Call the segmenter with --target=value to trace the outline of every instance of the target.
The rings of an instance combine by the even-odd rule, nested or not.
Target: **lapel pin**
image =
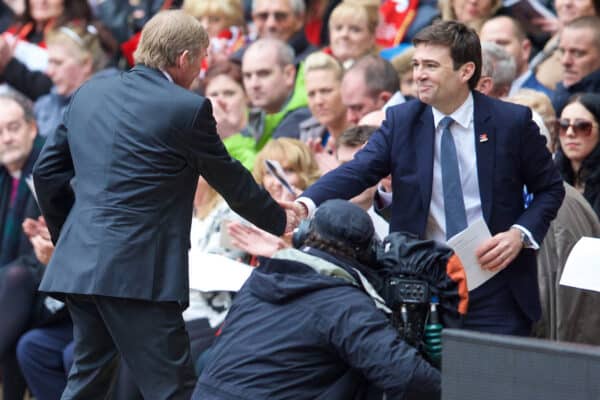
[[[479,136],[479,141],[480,143],[487,142],[488,140],[488,135],[485,133],[484,133]]]

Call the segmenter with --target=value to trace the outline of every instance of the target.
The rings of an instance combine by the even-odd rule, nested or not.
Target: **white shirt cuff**
[[[511,226],[511,228],[515,228],[520,230],[521,231],[527,236],[529,240],[529,244],[525,245],[524,244],[524,248],[532,249],[534,250],[538,250],[539,248],[539,244],[537,243],[528,229],[520,225],[516,224],[515,224]]]
[[[392,204],[393,197],[393,193],[384,191],[381,184],[377,186],[377,193],[381,201],[382,208],[386,208]]]
[[[313,200],[307,197],[301,197],[295,200],[295,201],[300,203],[304,205],[307,208],[308,212],[307,218],[311,218],[316,210],[316,206]]]

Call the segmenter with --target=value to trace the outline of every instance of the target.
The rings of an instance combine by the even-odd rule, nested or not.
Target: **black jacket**
[[[373,300],[361,288],[342,278],[324,275],[307,264],[289,259],[301,259],[297,252],[285,259],[269,259],[255,270],[236,298],[213,349],[212,358],[200,378],[195,399],[365,399],[368,383],[386,392],[388,399],[439,399],[440,374],[417,354],[415,350],[402,341],[383,313],[377,309]],[[305,253],[324,259],[357,278],[350,265],[318,250],[308,249]]]

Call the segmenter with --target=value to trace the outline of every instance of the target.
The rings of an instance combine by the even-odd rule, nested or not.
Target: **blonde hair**
[[[100,39],[97,31],[95,27],[91,25],[84,26],[72,24],[66,24],[47,33],[45,39],[47,45],[67,45],[77,53],[77,58],[81,61],[91,60],[92,70],[94,72],[101,70],[107,65],[108,57],[102,48]]]
[[[321,52],[314,52],[307,57],[304,62],[304,71],[305,77],[308,72],[318,70],[329,70],[334,72],[336,79],[341,82],[343,74],[343,68],[339,62],[333,57],[325,53]]]
[[[329,19],[329,27],[335,20],[342,19],[350,19],[355,20],[363,18],[367,21],[367,30],[372,34],[375,34],[376,29],[379,22],[379,15],[378,6],[374,6],[372,1],[350,0],[346,0],[336,6],[332,12]]]
[[[178,57],[185,51],[189,51],[192,58],[198,57],[203,49],[207,48],[209,44],[209,37],[199,21],[192,16],[180,10],[167,10],[158,13],[148,21],[142,30],[140,41],[134,56],[136,62],[152,68],[160,69],[175,66]]]
[[[399,79],[406,73],[412,70],[412,60],[415,50],[414,46],[411,46],[405,50],[400,54],[394,57],[391,61],[391,63],[398,74]]]
[[[215,15],[220,16],[227,20],[227,26],[237,26],[241,27],[245,26],[244,12],[242,2],[239,0],[185,0],[182,7],[183,10],[190,15],[196,18],[200,18],[209,15]]]
[[[281,138],[271,139],[257,155],[255,161],[253,171],[253,176],[258,183],[262,184],[263,178],[268,172],[265,166],[265,160],[276,160],[285,168],[290,169],[297,174],[299,178],[298,189],[303,190],[316,181],[320,176],[320,172],[319,167],[312,153],[306,144],[297,139],[287,138]]]
[[[490,11],[489,15],[483,18],[474,20],[470,22],[465,24],[479,32],[482,26],[485,21],[493,16],[499,10],[502,5],[502,0],[491,0]],[[447,21],[453,20],[458,22],[456,14],[453,7],[453,0],[438,0],[438,7],[441,13],[442,20]]]

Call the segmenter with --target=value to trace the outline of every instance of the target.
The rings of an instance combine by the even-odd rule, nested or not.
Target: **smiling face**
[[[332,53],[339,61],[343,62],[347,60],[357,59],[366,54],[374,47],[375,41],[374,35],[369,31],[367,18],[366,14],[359,16],[350,16],[346,15],[337,17],[329,22],[330,44]]]
[[[323,125],[327,127],[333,125],[338,125],[346,119],[346,108],[342,102],[341,91],[341,83],[336,76],[334,71],[327,69],[314,69],[316,70],[307,71],[305,75],[305,84],[308,100],[308,105],[313,116]]]
[[[474,72],[475,66],[473,62],[467,62],[455,70],[449,48],[444,46],[423,43],[416,46],[412,61],[413,69],[413,77],[416,83],[418,99],[432,106],[448,115],[458,108],[466,99],[470,91],[468,82]]]
[[[598,123],[592,114],[579,102],[573,102],[565,107],[561,114],[561,120],[568,121],[571,125],[577,122],[592,122],[592,127],[588,134],[575,132],[572,125],[565,130],[561,130],[559,135],[561,148],[566,157],[570,160],[572,164],[579,165],[595,148],[598,144],[599,140]]]

